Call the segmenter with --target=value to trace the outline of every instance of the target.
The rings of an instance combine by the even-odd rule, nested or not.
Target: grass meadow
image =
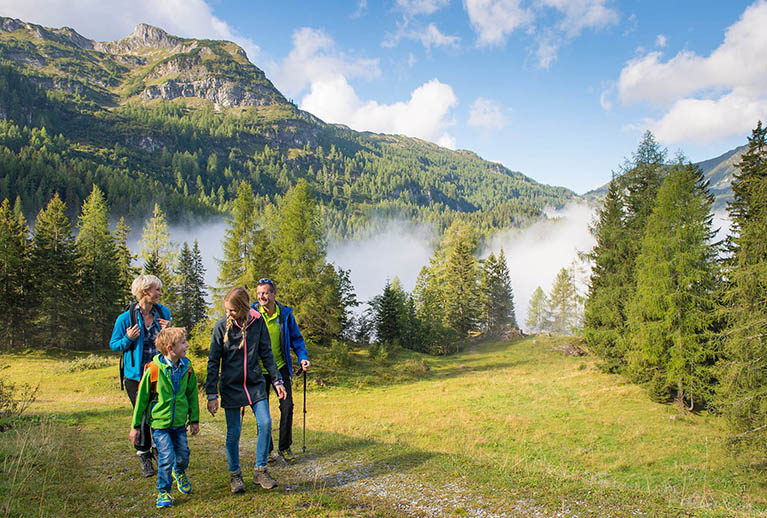
[[[717,416],[686,413],[675,406],[652,403],[642,389],[597,369],[593,358],[567,356],[556,349],[570,339],[562,337],[532,337],[516,342],[482,342],[453,357],[428,357],[400,349],[385,360],[372,360],[365,350],[352,350],[343,368],[333,368],[329,350],[310,349],[313,365],[307,382],[306,451],[302,453],[303,379],[293,380],[296,404],[293,449],[299,460],[292,465],[269,465],[280,486],[269,492],[253,485],[251,471],[255,455],[256,427],[253,416],[245,414],[240,458],[247,473],[245,495],[230,494],[224,447],[225,424],[222,412],[214,418],[202,412],[200,434],[189,439],[192,455],[188,473],[194,488],[190,496],[176,495],[173,509],[155,510],[155,479],[140,477],[139,464],[128,441],[130,405],[117,380],[117,359],[35,352],[0,355],[0,378],[39,387],[37,398],[21,424],[0,432],[0,516],[41,517],[206,516],[351,517],[439,516],[456,517],[649,517],[674,516],[736,517],[767,516],[767,476],[757,468],[738,465],[726,451],[721,420]],[[197,371],[204,370],[205,358],[193,358]],[[278,421],[274,396],[272,406],[275,427]]]

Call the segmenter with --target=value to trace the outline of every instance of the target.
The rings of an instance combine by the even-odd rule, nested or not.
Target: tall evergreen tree
[[[399,343],[402,335],[402,317],[405,312],[405,307],[407,295],[401,288],[399,281],[395,277],[394,281],[387,280],[382,294],[375,297],[370,301],[370,305],[372,312],[372,319],[377,342],[390,344]]]
[[[0,343],[7,348],[12,348],[27,345],[27,337],[25,332],[30,326],[31,304],[29,276],[31,265],[31,260],[29,236],[29,229],[21,212],[12,210],[9,201],[5,198],[0,206],[0,310],[4,316],[0,321]]]
[[[741,453],[754,453],[762,457],[767,443],[767,129],[760,121],[748,141],[748,148],[736,166],[739,170],[733,181],[734,200],[728,207],[732,223],[732,237],[729,247],[732,255],[727,264],[724,296],[726,327],[724,334],[724,359],[720,373],[720,404]]]
[[[497,258],[492,252],[482,264],[482,281],[480,287],[480,295],[483,308],[482,313],[484,321],[483,326],[488,334],[498,334],[507,326],[517,327],[510,276],[503,249],[502,248]]]
[[[127,244],[127,236],[131,231],[130,227],[126,224],[124,218],[121,217],[113,234],[114,234],[116,249],[116,256],[120,289],[120,301],[121,305],[127,305],[131,302],[133,297],[130,288],[133,280],[138,274],[139,269],[133,266],[133,261],[137,256],[130,251]]]
[[[142,230],[142,236],[139,242],[140,251],[139,255],[145,261],[144,272],[157,276],[163,282],[163,298],[162,303],[170,308],[172,315],[176,310],[176,282],[173,270],[177,256],[176,245],[171,241],[166,217],[159,205],[155,204],[152,217],[146,222]]]
[[[94,185],[91,194],[83,203],[82,211],[78,221],[79,230],[76,242],[78,274],[78,284],[80,288],[84,324],[83,329],[89,331],[82,338],[81,345],[87,347],[101,348],[109,339],[114,321],[121,308],[120,299],[121,291],[117,258],[117,252],[114,239],[108,228],[108,211],[105,198],[101,190]]]
[[[526,321],[526,325],[529,332],[533,333],[546,331],[550,329],[549,306],[549,302],[545,293],[541,287],[537,286],[533,292],[529,301]]]
[[[696,404],[711,400],[713,383],[712,368],[715,358],[714,346],[711,339],[715,318],[716,299],[720,274],[717,259],[717,246],[711,245],[714,234],[711,228],[713,196],[708,193],[707,185],[699,168],[680,160],[668,173],[658,193],[655,207],[647,222],[636,271],[637,289],[628,308],[629,349],[627,372],[638,381],[654,381],[651,389],[654,396],[663,399],[674,391],[679,402],[687,405],[692,410]]]
[[[207,291],[207,287],[205,281],[205,274],[206,270],[204,265],[202,256],[197,238],[195,239],[192,251],[192,282],[193,288],[191,310],[192,320],[195,324],[206,319],[208,314]]]
[[[666,151],[657,142],[651,132],[646,132],[631,160],[622,165],[622,172],[611,181],[605,201],[592,232],[597,242],[589,256],[593,264],[591,280],[587,299],[584,305],[584,338],[589,346],[602,360],[601,367],[610,372],[619,372],[626,366],[626,353],[629,338],[626,331],[626,305],[633,296],[636,284],[635,273],[635,262],[639,252],[646,222],[652,210],[665,166]]]
[[[37,309],[35,313],[35,328],[38,343],[45,345],[53,345],[67,347],[74,345],[75,339],[69,324],[72,318],[73,294],[73,281],[76,272],[75,257],[75,242],[71,232],[71,227],[64,202],[55,194],[46,207],[38,215],[35,223],[32,250],[32,274],[34,281]]]
[[[174,323],[191,331],[195,323],[193,317],[193,301],[195,292],[194,279],[194,262],[191,250],[187,242],[184,242],[180,251],[175,271],[177,281],[176,290],[176,313],[173,315]]]

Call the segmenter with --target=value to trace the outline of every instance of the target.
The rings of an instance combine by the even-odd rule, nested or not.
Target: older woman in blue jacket
[[[131,291],[136,300],[128,309],[117,317],[110,342],[110,349],[123,352],[121,359],[121,379],[124,375],[124,386],[133,408],[135,407],[137,391],[146,364],[150,363],[158,351],[155,345],[155,340],[160,331],[170,325],[171,316],[168,308],[158,303],[162,293],[162,281],[154,275],[140,275],[132,282]],[[139,440],[135,445],[143,476],[150,477],[156,473],[152,462],[151,435],[148,423],[144,422],[141,427]]]

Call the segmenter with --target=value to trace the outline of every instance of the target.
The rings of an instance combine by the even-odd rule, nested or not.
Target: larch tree
[[[121,216],[113,233],[115,239],[116,249],[116,258],[119,272],[120,300],[121,305],[127,305],[132,301],[133,296],[130,290],[133,279],[138,275],[139,269],[133,266],[133,261],[138,257],[129,250],[127,243],[127,237],[131,230],[125,221]]]
[[[678,402],[691,410],[712,400],[713,371],[716,353],[712,338],[714,330],[719,282],[718,247],[712,242],[715,232],[711,229],[713,196],[709,193],[701,169],[681,160],[669,170],[658,193],[654,209],[647,222],[636,269],[636,290],[628,308],[629,350],[627,354],[627,373],[638,382],[651,382],[650,391],[653,398],[663,400],[674,394]]]
[[[162,303],[170,308],[172,316],[175,311],[175,286],[176,282],[174,277],[173,270],[177,255],[177,246],[171,241],[166,216],[159,206],[155,204],[152,216],[144,225],[139,243],[140,251],[139,255],[145,262],[144,271],[160,278],[163,284],[163,298]]]
[[[549,304],[548,298],[541,287],[537,286],[533,292],[529,301],[528,306],[527,317],[525,322],[528,332],[534,333],[546,331],[550,329]]]
[[[552,332],[563,334],[572,334],[577,327],[578,307],[578,295],[573,275],[567,268],[561,268],[555,279],[548,297],[550,320],[550,328]]]

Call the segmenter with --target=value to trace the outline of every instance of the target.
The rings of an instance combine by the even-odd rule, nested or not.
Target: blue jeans
[[[253,404],[251,408],[256,418],[258,430],[256,460],[256,467],[266,467],[267,461],[271,439],[271,417],[269,411],[268,399],[263,399]],[[224,408],[225,412],[227,428],[226,441],[226,449],[229,471],[234,472],[240,470],[239,455],[239,441],[241,433],[241,421],[239,408]]]
[[[170,492],[173,482],[171,473],[173,469],[178,473],[185,473],[189,463],[190,451],[187,441],[187,434],[185,425],[180,427],[165,429],[152,429],[152,433],[158,452],[158,473],[157,490]]]

